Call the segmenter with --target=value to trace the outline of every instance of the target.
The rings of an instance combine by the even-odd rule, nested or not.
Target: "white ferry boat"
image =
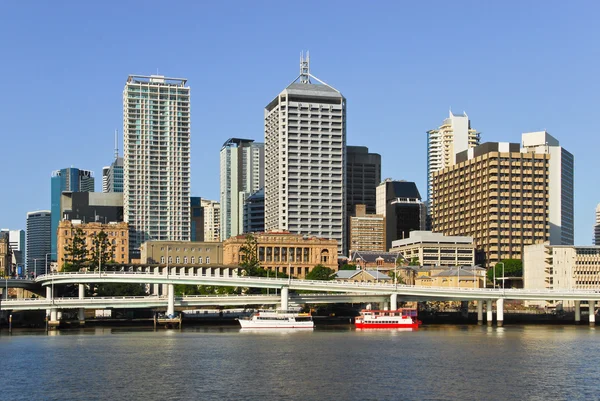
[[[403,309],[393,310],[362,310],[359,315],[355,320],[355,327],[360,329],[377,328],[398,328],[417,329],[421,323],[417,318],[417,309],[404,308]]]
[[[312,317],[309,313],[301,313],[290,311],[261,311],[254,314],[249,318],[243,318],[237,319],[243,329],[291,329],[314,329],[314,324]]]

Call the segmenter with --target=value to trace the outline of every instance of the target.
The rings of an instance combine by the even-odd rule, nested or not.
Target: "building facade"
[[[337,240],[339,253],[344,251],[346,228],[345,158],[346,138],[346,100],[339,91],[314,77],[309,70],[308,55],[306,59],[301,58],[300,76],[266,106],[264,114],[265,132],[265,230],[289,231],[293,233]]]
[[[383,215],[367,214],[366,205],[358,205],[355,208],[355,213],[350,219],[350,242],[349,251],[351,255],[355,251],[385,251],[385,219]]]
[[[420,194],[414,182],[400,181],[395,181],[390,179],[386,179],[376,187],[376,210],[378,215],[383,215],[385,220],[385,249],[390,249],[393,240],[408,238],[410,231],[417,230],[425,230],[427,219],[427,208],[424,202],[422,202]]]
[[[595,216],[594,234],[593,241],[594,245],[599,245],[600,247],[600,204],[598,204],[595,210]]]
[[[204,241],[204,211],[200,201],[202,201],[201,197],[190,197],[190,235],[191,241]]]
[[[600,286],[600,246],[554,246],[547,243],[526,246],[524,251],[523,266],[523,288],[529,290],[597,290]],[[550,300],[541,302],[528,301],[530,305],[548,306],[559,302],[566,306],[574,306],[573,301],[558,301]]]
[[[243,233],[265,232],[265,226],[264,222],[265,218],[265,210],[264,189],[261,189],[248,197],[244,201],[244,205],[243,218],[244,222],[243,229]]]
[[[203,209],[204,221],[204,242],[220,242],[220,233],[221,229],[220,220],[221,213],[220,212],[220,203],[217,201],[202,199],[201,201],[201,205]]]
[[[559,141],[545,131],[522,134],[522,152],[545,153],[550,155],[549,166],[549,184],[548,188],[549,198],[549,210],[550,236],[549,240],[551,245],[574,245],[574,156],[560,145]]]
[[[446,236],[440,233],[434,233],[430,231],[413,231],[409,233],[409,238],[393,241],[390,252],[400,254],[405,262],[412,262],[416,260],[420,266],[456,266],[475,265],[475,246],[473,242],[473,238],[468,236]]]
[[[11,264],[16,274],[19,267],[24,268],[25,264],[25,254],[26,250],[25,245],[25,230],[16,230],[2,229],[0,232],[4,232],[7,233],[9,241],[9,249],[12,255]]]
[[[273,277],[276,273],[284,273],[297,278],[304,278],[313,268],[319,264],[337,271],[338,267],[337,260],[338,243],[334,240],[304,236],[300,234],[294,234],[287,232],[266,232],[252,234],[257,243],[257,257],[261,267],[273,272]],[[227,265],[238,265],[244,261],[244,253],[240,251],[247,241],[246,235],[238,235],[223,242],[223,262]]]
[[[220,152],[220,176],[221,236],[223,240],[243,233],[243,207],[245,198],[264,187],[264,144],[255,142],[249,139],[230,138],[223,145]]]
[[[471,128],[469,118],[466,113],[460,114],[455,114],[450,111],[448,118],[443,121],[442,125],[438,128],[433,130],[427,131],[427,200],[431,202],[433,186],[432,182],[434,173],[455,164],[455,155],[458,153],[474,147],[480,144],[480,133]]]
[[[141,256],[141,263],[146,264],[156,264],[174,266],[194,266],[217,265],[223,265],[223,244],[219,242],[181,241],[148,241],[140,246]]]
[[[123,197],[121,193],[78,192],[64,192],[61,196],[60,208],[61,220],[80,220],[84,223],[99,222],[99,223],[120,222],[124,221],[123,204]]]
[[[46,210],[27,212],[26,233],[27,240],[26,245],[27,250],[26,255],[27,261],[26,268],[29,273],[33,273],[37,276],[46,272],[46,261],[50,262],[51,244],[51,211]]]
[[[523,250],[525,246],[549,241],[550,235],[549,210],[549,198],[548,189],[550,181],[549,166],[550,157],[549,153],[521,152],[519,144],[509,143],[486,143],[458,154],[456,164],[434,174],[433,178],[433,200],[432,215],[433,231],[452,236],[471,236],[478,251],[477,262],[491,267],[503,259],[522,259]]]
[[[9,232],[0,231],[0,274],[4,277],[13,275],[12,266],[12,256],[9,243]]]
[[[188,241],[190,236],[190,89],[185,79],[171,78],[156,75],[148,76],[130,75],[123,91],[124,141],[123,174],[124,220],[130,224],[130,252],[135,253],[143,242],[150,240],[179,240]]]
[[[58,224],[61,218],[61,197],[64,192],[94,192],[94,173],[91,171],[72,167],[54,171],[51,178],[51,245],[50,256],[51,260],[56,260],[57,244],[57,232]]]
[[[86,247],[88,254],[88,258],[92,258],[95,251],[93,241],[95,236],[101,232],[105,233],[109,242],[112,247],[112,261],[119,264],[124,264],[129,263],[129,227],[127,223],[121,222],[112,222],[107,224],[99,223],[83,223],[77,220],[71,221],[64,220],[59,223],[58,233],[58,262],[59,270],[61,270],[68,258],[68,246],[72,243],[74,238],[77,234],[78,229],[82,231],[82,235],[85,239]]]

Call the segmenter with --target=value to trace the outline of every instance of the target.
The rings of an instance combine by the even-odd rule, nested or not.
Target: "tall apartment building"
[[[490,267],[503,259],[521,259],[525,246],[549,241],[551,235],[550,226],[549,207],[550,163],[551,155],[545,151],[521,150],[518,143],[485,143],[457,154],[456,164],[434,174],[433,179],[433,205],[432,209],[433,231],[449,235],[472,236],[479,254],[478,261]]]
[[[522,133],[522,152],[546,153],[550,155],[549,168],[549,205],[550,245],[574,245],[574,156],[560,145],[559,141],[545,131]]]
[[[432,184],[433,174],[438,171],[455,164],[455,154],[476,146],[480,144],[480,133],[471,128],[469,119],[467,113],[459,114],[455,114],[450,111],[449,116],[438,129],[427,131],[427,199],[431,203],[433,186]]]
[[[130,252],[136,252],[141,244],[148,240],[182,240],[186,241],[190,239],[190,89],[185,79],[171,78],[157,75],[147,76],[130,75],[124,89],[123,96],[124,128],[123,126],[124,144],[123,170],[124,220],[130,225]]]
[[[243,233],[265,232],[264,220],[265,214],[264,189],[262,189],[247,197],[244,202],[243,221]]]
[[[51,242],[50,259],[55,261],[57,249],[57,228],[62,215],[61,212],[61,197],[63,192],[94,192],[94,173],[91,171],[72,167],[54,171],[51,178]]]
[[[244,228],[243,211],[244,200],[253,193],[264,187],[264,144],[255,142],[249,139],[230,138],[223,145],[220,152],[220,174],[221,236],[223,240],[243,233]]]
[[[392,241],[409,237],[409,233],[414,230],[425,230],[427,217],[427,208],[421,197],[415,182],[399,181],[395,181],[387,178],[376,187],[376,211],[378,215],[382,215],[385,220],[385,249],[389,249],[392,245]]]
[[[349,236],[350,240],[349,251],[350,255],[357,251],[386,251],[385,242],[385,219],[383,215],[372,214],[368,214],[366,210],[366,205],[355,205],[355,211],[354,216],[350,217],[350,225]]]
[[[36,276],[45,273],[45,267],[46,260],[50,261],[51,245],[51,210],[43,210],[41,211],[27,212],[26,233],[27,239],[26,243],[27,253],[27,263],[26,267],[29,273],[34,272]]]
[[[524,289],[539,290],[597,290],[600,286],[600,246],[553,246],[547,243],[526,246],[524,250],[523,265],[523,283]],[[560,302],[565,306],[573,306],[573,301],[554,301],[549,298],[548,303]],[[528,304],[544,306],[548,305],[547,301],[529,301]]]
[[[201,197],[190,197],[190,241],[204,241],[204,211],[200,201],[202,201]]]
[[[221,229],[220,224],[220,218],[221,214],[220,209],[220,203],[216,201],[201,199],[201,207],[203,208],[204,224],[204,242],[220,242],[220,233]]]
[[[595,215],[594,236],[594,242],[593,240],[594,245],[600,245],[600,202],[596,207],[595,211]]]
[[[346,227],[345,160],[346,134],[346,100],[339,91],[313,76],[309,70],[308,54],[305,60],[301,55],[300,75],[266,106],[264,114],[265,128],[265,230],[285,231],[337,240],[339,253],[344,252]]]

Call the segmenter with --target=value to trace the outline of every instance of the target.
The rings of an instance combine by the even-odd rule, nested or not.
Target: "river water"
[[[0,335],[0,361],[2,365],[0,400],[362,400],[592,400],[600,398],[600,330],[583,326],[535,326],[497,327],[475,326],[426,326],[417,331],[358,331],[345,327],[295,332],[243,332],[236,328],[186,328],[182,330],[161,330],[94,328],[51,333],[35,332],[16,332],[10,337],[5,330]]]

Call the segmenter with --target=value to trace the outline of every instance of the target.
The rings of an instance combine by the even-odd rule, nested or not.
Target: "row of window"
[[[190,257],[190,259],[189,260],[187,256],[183,256],[183,264],[188,264],[188,260],[190,264],[196,264],[195,260],[196,260],[194,256]],[[178,255],[175,258],[175,263],[177,264],[181,263],[181,259]],[[199,255],[198,260],[198,264],[203,264],[203,257]],[[166,260],[165,256],[161,256],[161,264],[165,264]],[[173,257],[169,255],[168,259],[168,263],[173,263]],[[210,264],[210,257],[208,256],[207,255],[205,264]]]

